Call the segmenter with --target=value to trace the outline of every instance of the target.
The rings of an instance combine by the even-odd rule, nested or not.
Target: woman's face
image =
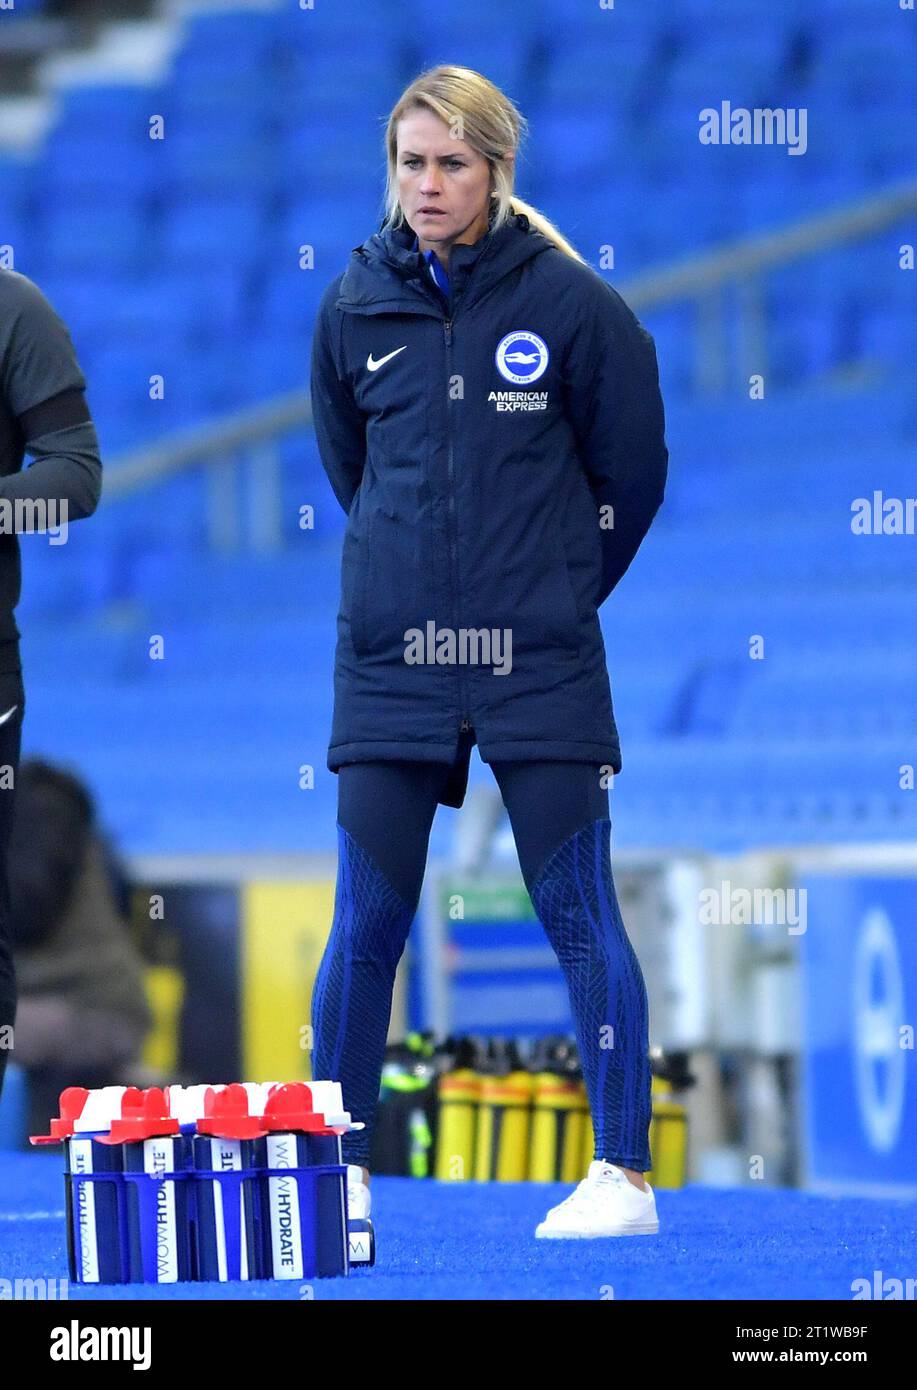
[[[488,161],[464,141],[453,136],[448,125],[428,110],[417,108],[403,116],[397,126],[397,190],[404,216],[419,238],[422,246],[456,241],[473,242],[487,231],[489,209],[490,171]]]

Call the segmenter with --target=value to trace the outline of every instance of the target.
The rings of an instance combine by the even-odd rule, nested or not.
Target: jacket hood
[[[412,250],[416,234],[407,223],[397,228],[383,224],[377,232],[352,251],[349,265],[342,278],[336,305],[355,312],[416,307],[418,299],[430,304],[426,263],[421,252]],[[517,267],[555,246],[551,240],[531,226],[525,214],[514,214],[498,229],[491,229],[473,245],[456,244],[451,247],[448,272],[455,296],[463,293],[466,304],[476,300]],[[465,283],[475,267],[474,280],[465,295]]]

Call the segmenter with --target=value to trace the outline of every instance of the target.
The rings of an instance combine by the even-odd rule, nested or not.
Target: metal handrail
[[[803,219],[787,228],[743,239],[669,267],[651,271],[629,282],[620,292],[631,306],[642,310],[700,295],[832,246],[863,239],[917,211],[917,183],[917,179],[902,182],[880,195],[866,198],[827,213]]]
[[[130,451],[121,461],[115,461],[106,476],[105,493],[107,497],[121,496],[165,479],[196,464],[212,462],[215,455],[221,458],[261,444],[266,440],[311,424],[311,402],[308,390],[296,390],[271,399],[268,403],[245,408],[216,423],[210,422],[181,431],[163,443]]]
[[[725,292],[732,287],[739,291],[740,338],[746,367],[763,372],[766,363],[764,310],[757,284],[765,272],[830,247],[860,240],[917,212],[917,180],[909,179],[870,197],[817,216],[806,218],[786,228],[745,239],[648,272],[619,286],[628,305],[640,312],[690,300],[699,311],[696,384],[702,393],[720,393],[726,381]],[[280,437],[312,426],[309,390],[298,390],[234,413],[223,420],[188,429],[159,444],[134,450],[113,461],[106,470],[105,497],[116,499],[158,483],[197,465],[209,468],[211,479],[210,536],[213,549],[232,550],[239,544],[242,530],[235,487],[227,466],[248,453],[253,467],[257,505],[248,530],[255,549],[275,549],[280,543],[279,517],[268,514],[279,496],[279,462],[275,448]]]

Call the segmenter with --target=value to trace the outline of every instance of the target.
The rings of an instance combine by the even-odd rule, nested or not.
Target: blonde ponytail
[[[397,192],[397,123],[411,108],[420,107],[429,110],[452,128],[461,130],[463,139],[488,161],[491,171],[491,199],[495,206],[491,225],[496,230],[515,213],[524,214],[533,228],[540,232],[565,254],[583,264],[585,260],[545,215],[513,193],[515,160],[527,123],[512,101],[483,75],[471,69],[452,65],[441,65],[424,72],[406,88],[392,110],[386,128],[387,177],[384,220],[388,225],[399,226],[405,221]]]
[[[562,252],[581,263],[586,264],[585,260],[572,244],[568,241],[558,229],[545,215],[514,194],[509,198],[510,206],[508,215],[515,213],[521,213],[526,216],[531,226],[540,232],[555,244]]]

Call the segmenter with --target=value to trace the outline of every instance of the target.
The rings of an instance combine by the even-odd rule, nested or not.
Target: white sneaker
[[[369,1186],[363,1180],[361,1166],[347,1164],[347,1197],[348,1219],[347,1225],[349,1261],[352,1266],[371,1266],[375,1264],[375,1242],[373,1224],[370,1218],[371,1200]]]
[[[347,1164],[347,1194],[348,1216],[349,1220],[361,1219],[368,1219],[371,1211],[371,1197],[368,1185],[363,1181],[362,1168],[358,1165]]]
[[[558,1239],[585,1238],[658,1233],[658,1220],[653,1189],[646,1183],[646,1191],[639,1190],[616,1165],[600,1160],[590,1162],[589,1172],[570,1196],[549,1211],[544,1221],[536,1227],[536,1237]]]

